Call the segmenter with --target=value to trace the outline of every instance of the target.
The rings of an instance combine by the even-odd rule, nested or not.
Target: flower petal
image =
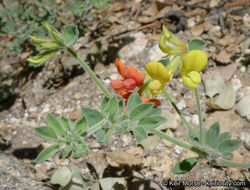
[[[165,86],[165,83],[158,80],[154,80],[150,82],[149,87],[150,90],[153,95],[160,94],[163,90]]]
[[[196,88],[197,87],[197,83],[195,83],[195,82],[191,80],[192,79],[186,76],[182,76],[182,80],[184,85],[189,88],[192,89]]]
[[[142,101],[145,103],[151,102],[154,103],[154,106],[160,106],[161,104],[160,100],[156,99],[150,99],[146,97],[141,97]]]
[[[117,69],[121,76],[125,79],[126,79],[126,68],[124,64],[123,64],[119,58],[116,58],[115,62],[116,66]]]
[[[113,89],[116,90],[124,88],[123,83],[123,81],[121,80],[111,80],[110,84]]]
[[[127,79],[123,81],[123,85],[126,90],[134,90],[135,89],[137,85],[135,80],[130,78]]]
[[[192,71],[201,72],[207,64],[207,57],[205,53],[203,51],[199,50],[192,50],[184,56],[183,61],[183,62],[180,68],[180,72],[181,76],[185,75],[190,72]]]
[[[151,77],[160,81],[162,81],[166,83],[166,82],[170,81],[170,80],[172,76],[172,71],[166,68],[165,68],[163,64],[159,62],[149,62],[146,66],[146,70]]]
[[[144,80],[146,76],[146,74],[142,72],[138,72],[137,69],[131,66],[128,66],[127,69],[127,78],[134,79],[136,82],[137,86],[141,86],[142,85]]]

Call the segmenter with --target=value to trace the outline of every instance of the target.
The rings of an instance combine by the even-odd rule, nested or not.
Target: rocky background
[[[59,54],[43,66],[38,68],[19,67],[31,53],[24,54],[21,63],[13,57],[5,58],[0,60],[1,85],[1,93],[6,94],[0,98],[0,189],[33,189],[46,190],[59,188],[50,183],[51,176],[56,169],[62,166],[73,164],[77,165],[86,178],[97,179],[108,177],[123,177],[128,190],[145,189],[164,189],[161,185],[162,180],[169,180],[210,181],[214,180],[223,181],[227,180],[248,181],[250,173],[246,170],[211,166],[205,160],[196,165],[190,173],[179,175],[172,174],[171,170],[177,161],[196,155],[155,136],[150,136],[148,140],[138,145],[134,138],[127,136],[118,136],[111,145],[105,146],[98,144],[92,136],[87,143],[92,151],[78,160],[59,160],[57,155],[42,164],[35,164],[33,161],[41,150],[49,145],[37,137],[34,132],[34,127],[46,125],[46,114],[51,113],[58,117],[63,115],[75,120],[80,117],[80,107],[99,108],[100,102],[104,96],[102,92],[74,59],[63,53]],[[105,86],[112,92],[109,81],[119,77],[114,64],[115,57],[119,57],[125,64],[134,66],[141,71],[149,61],[156,61],[164,55],[159,49],[157,43],[161,35],[161,27],[164,23],[171,31],[186,42],[193,38],[199,38],[208,41],[206,50],[209,60],[207,67],[203,74],[203,83],[199,87],[204,121],[206,128],[218,120],[223,131],[231,132],[233,138],[242,140],[243,144],[234,154],[234,160],[241,162],[250,161],[250,38],[250,0],[231,1],[227,0],[193,0],[189,1],[139,0],[120,0],[110,2],[109,7],[102,10],[93,10],[94,17],[84,23],[88,28],[88,32],[78,40],[74,48],[86,60]],[[176,74],[166,88],[186,117],[193,125],[198,127],[198,117],[195,106],[194,93],[181,84],[180,77]],[[161,127],[170,135],[184,140],[186,132],[185,127],[170,105],[160,94],[158,98],[163,101],[161,106],[168,121]],[[209,187],[203,186],[198,189],[209,189]],[[224,187],[216,187],[212,189],[224,189]]]

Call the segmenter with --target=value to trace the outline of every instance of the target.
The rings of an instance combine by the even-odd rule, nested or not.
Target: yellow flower
[[[154,80],[149,83],[149,88],[152,94],[157,94],[161,93],[164,88],[165,84],[168,82],[169,82],[173,75],[173,71],[169,69],[166,68],[162,63],[158,62],[149,62],[146,66],[146,70],[147,72]]]
[[[183,61],[179,71],[182,78],[182,80],[185,86],[192,89],[197,87],[197,83],[198,85],[201,81],[200,73],[204,68],[207,64],[207,57],[203,51],[199,50],[192,50],[183,57]]]
[[[149,88],[151,92],[153,95],[158,94],[160,94],[163,90],[165,86],[165,83],[158,80],[152,80],[149,84]]]

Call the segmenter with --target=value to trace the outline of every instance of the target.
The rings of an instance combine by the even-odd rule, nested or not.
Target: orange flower
[[[145,78],[146,74],[142,72],[138,72],[137,69],[131,66],[129,66],[126,68],[124,64],[121,62],[119,58],[118,57],[115,61],[117,70],[123,78],[123,80],[112,80],[111,83],[111,87],[122,96],[123,96],[123,98],[127,99],[132,92],[130,92],[130,91],[135,89],[137,86],[141,86],[142,85]]]
[[[137,72],[139,71],[135,68],[131,66],[127,66],[127,67],[121,62],[119,58],[118,57],[115,61],[116,67],[121,76],[122,76],[123,80],[112,80],[111,83],[111,87],[122,96],[125,100],[125,104],[127,105],[127,102],[129,97],[132,93],[133,90],[137,87],[143,86],[142,85],[146,76],[147,75],[143,72]],[[139,93],[143,102],[152,102],[156,105],[154,106],[158,106],[160,105],[160,101],[156,99],[150,99],[146,97],[142,97],[141,94],[142,93]]]
[[[142,101],[145,103],[150,102],[154,103],[154,106],[160,106],[161,104],[160,100],[156,99],[150,99],[146,97],[143,97],[141,96]]]

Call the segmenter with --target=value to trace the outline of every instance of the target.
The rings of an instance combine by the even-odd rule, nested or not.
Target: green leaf
[[[151,113],[150,112],[150,116],[156,115],[154,116],[160,116],[162,112],[161,108],[157,107],[153,107],[153,109]]]
[[[135,127],[133,130],[134,136],[135,136],[137,141],[140,142],[145,139],[147,138],[147,134],[145,130],[143,129],[145,128],[139,127]]]
[[[99,129],[96,133],[96,138],[97,142],[102,143],[106,142],[105,141],[105,137],[106,135],[104,130],[103,129]]]
[[[203,50],[206,46],[207,43],[205,41],[198,39],[193,39],[189,42],[188,46],[188,49],[189,51],[194,50]]]
[[[231,160],[233,159],[233,154],[230,152],[226,152],[222,153],[222,156],[224,159]]]
[[[54,56],[59,50],[60,49],[52,49],[54,50],[49,50],[42,53],[38,55],[27,59],[27,61],[34,65],[34,66],[38,66],[44,63]]]
[[[106,108],[107,110],[108,103],[110,99],[110,98],[105,96],[102,101],[101,104],[100,108],[101,106],[101,111],[104,115],[106,112]]]
[[[198,159],[194,157],[185,159],[182,161],[177,162],[173,169],[172,170],[173,173],[177,174],[181,174],[189,172],[196,164],[198,161]]]
[[[65,26],[64,29],[63,38],[64,36],[64,42],[67,47],[74,45],[76,41],[78,38],[79,32],[78,28],[74,25],[73,24],[69,24]]]
[[[77,159],[81,157],[81,156],[89,151],[88,147],[84,141],[82,140],[80,140],[77,145],[76,150],[77,151],[73,152],[73,155],[75,159]]]
[[[86,108],[82,108],[81,111],[83,116],[87,116],[86,117],[88,124],[88,126],[91,127],[99,122],[103,119],[103,115],[102,117],[101,113],[94,109]]]
[[[130,114],[130,118],[132,121],[136,121],[141,119],[149,115],[151,112],[153,108],[153,104],[151,103],[144,103],[140,104],[133,108],[134,109],[130,112],[129,116]]]
[[[231,138],[231,134],[227,132],[225,132],[220,135],[218,140],[216,144],[217,145],[217,149],[219,145],[223,142],[227,140],[230,140]]]
[[[87,120],[85,116],[82,117],[75,122],[74,124],[77,134],[80,135],[87,130]]]
[[[213,124],[209,129],[206,134],[206,142],[208,146],[209,144],[209,146],[214,148],[215,147],[219,137],[220,133],[220,127],[218,122],[217,122]]]
[[[37,163],[38,163],[42,162],[46,160],[50,157],[54,155],[58,150],[59,149],[59,145],[57,144],[50,146],[44,149],[37,157],[35,161]]]
[[[128,100],[127,107],[129,114],[133,109],[133,108],[142,103],[142,101],[138,93],[136,92],[131,95],[130,96]]]
[[[225,141],[220,144],[219,143],[218,149],[221,153],[228,152],[232,152],[237,149],[241,146],[241,141],[237,140],[227,140]]]
[[[71,171],[68,167],[64,166],[56,170],[56,172],[52,175],[51,179],[51,183],[54,184],[58,184],[63,187],[67,185],[70,181],[72,176],[72,172]]]
[[[52,128],[53,128],[57,135],[64,136],[64,131],[63,127],[60,122],[56,117],[51,114],[47,114],[47,118],[48,126]]]
[[[166,119],[164,117],[160,116],[150,116],[145,118],[144,118],[139,121],[138,123],[138,127],[141,127],[145,129],[155,128],[157,127],[166,121]]]
[[[35,128],[35,131],[37,135],[43,139],[51,141],[57,142],[58,140],[57,136],[55,132],[51,127],[43,126],[44,127],[39,127]]]
[[[122,113],[125,107],[125,103],[124,99],[120,99],[118,102],[120,113]]]
[[[111,98],[110,99],[108,103],[107,109],[106,110],[109,115],[112,114],[117,114],[119,110],[119,107],[118,102],[116,96],[114,96]]]
[[[71,124],[72,126],[70,119],[63,116],[61,117],[61,121],[63,125],[62,125],[65,130],[67,131],[71,131]]]
[[[2,25],[0,30],[5,33],[8,34],[13,34],[14,30],[15,30],[16,26],[15,22],[12,20],[7,20],[9,21],[5,21],[0,24]]]
[[[60,152],[59,157],[61,159],[65,159],[69,158],[72,152],[72,150],[70,146],[71,145],[66,145],[62,151]]]

